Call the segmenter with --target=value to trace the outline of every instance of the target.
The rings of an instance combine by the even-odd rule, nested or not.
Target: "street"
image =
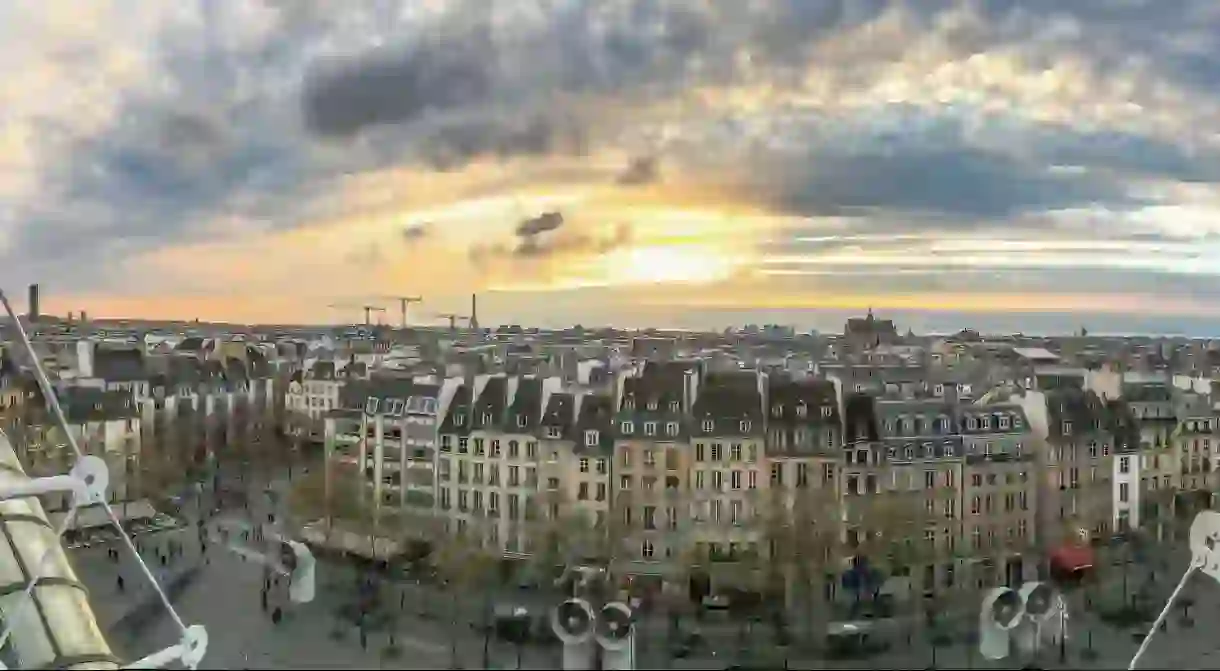
[[[260,596],[265,576],[263,567],[226,547],[241,543],[241,529],[274,531],[267,518],[286,519],[263,492],[268,487],[285,490],[284,478],[245,478],[239,487],[249,494],[208,521],[207,550],[200,546],[194,520],[218,507],[208,494],[184,505],[185,528],[141,536],[136,539],[148,564],[163,582],[177,586],[176,606],[185,623],[206,625],[210,640],[205,666],[216,668],[450,668],[484,668],[484,637],[481,626],[489,606],[521,605],[545,619],[555,597],[509,586],[490,593],[448,590],[403,580],[380,580],[382,625],[370,624],[362,636],[353,619],[339,616],[355,602],[361,573],[350,563],[319,561],[317,599],[305,605],[288,604],[283,583],[269,592],[266,612]],[[792,625],[793,650],[778,649],[769,624],[748,625],[713,617],[698,623],[707,645],[686,659],[671,659],[667,620],[661,614],[638,622],[638,668],[720,668],[765,657],[773,663],[786,659],[789,668],[831,669],[884,668],[1020,668],[1030,660],[984,661],[969,634],[977,625],[977,612],[962,612],[952,619],[953,642],[933,648],[917,627],[909,638],[896,634],[888,651],[858,660],[814,660],[804,640],[811,634],[800,625]],[[108,556],[108,546],[94,546],[69,552],[81,579],[88,587],[99,622],[119,656],[133,660],[175,643],[176,631],[169,617],[158,612],[151,589],[123,548],[117,561]],[[1044,668],[1124,668],[1139,644],[1132,634],[1142,627],[1122,629],[1106,625],[1084,607],[1083,593],[1071,595],[1069,635],[1062,664],[1058,644],[1046,642],[1036,662]],[[1141,668],[1196,668],[1220,662],[1220,650],[1205,625],[1187,627],[1176,609],[1166,629],[1153,642]],[[559,668],[559,645],[530,644],[520,648],[492,637],[487,643],[487,659],[497,668],[526,668]],[[1220,585],[1197,576],[1187,590],[1196,601],[1192,611],[1201,619],[1220,610]],[[1163,603],[1177,576],[1160,576],[1150,590]],[[1128,588],[1133,591],[1142,586],[1146,572],[1132,568]],[[1167,565],[1185,567],[1185,556],[1169,556]],[[277,606],[283,609],[284,618],[276,625],[269,615]],[[228,487],[238,488],[236,473],[225,473]],[[166,551],[174,543],[182,548],[174,557]],[[1110,576],[1105,583],[1113,591],[1116,581]],[[125,580],[121,591],[116,580],[120,574]],[[221,529],[229,530],[229,541],[223,539]]]

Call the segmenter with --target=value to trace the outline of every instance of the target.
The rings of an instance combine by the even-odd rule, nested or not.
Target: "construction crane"
[[[401,314],[401,328],[405,329],[407,325],[408,306],[412,303],[420,303],[423,299],[419,296],[379,296],[378,300],[394,300],[399,302]]]
[[[384,307],[375,305],[363,305],[341,304],[330,304],[328,307],[339,310],[354,310],[358,309],[363,310],[364,316],[364,324],[371,327],[371,312],[383,312],[387,311]]]
[[[457,328],[457,324],[458,320],[466,320],[470,318],[464,315],[460,315],[455,313],[438,313],[435,317],[447,319],[449,323],[449,328],[450,332],[455,332]]]

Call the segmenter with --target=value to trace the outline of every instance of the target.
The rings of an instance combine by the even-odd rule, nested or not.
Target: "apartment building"
[[[785,584],[783,590],[787,601],[813,605],[822,600],[836,581],[826,579],[827,570],[838,567],[834,562],[841,533],[841,519],[838,506],[843,425],[834,382],[809,378],[795,379],[773,376],[766,380],[766,436],[764,453],[769,469],[765,532],[768,538],[766,554],[783,572]]]
[[[412,523],[431,516],[435,501],[435,472],[438,418],[443,386],[404,378],[376,376],[367,380],[353,381],[342,388],[338,407],[328,412],[324,419],[325,475],[327,499],[336,508],[329,512],[337,517],[372,522],[372,536],[394,539],[424,532],[424,525]],[[376,547],[372,551],[380,555],[382,550]]]
[[[685,495],[689,442],[688,416],[692,394],[696,392],[698,371],[693,365],[677,362],[658,363],[649,361],[639,375],[622,378],[620,397],[613,425],[614,457],[612,465],[612,515],[618,518],[611,523],[622,525],[622,554],[619,569],[625,573],[651,577],[642,579],[660,584],[664,581],[666,559],[684,558],[688,540],[688,516],[695,516],[695,525],[700,523],[698,515],[687,508]]]
[[[1220,475],[1217,475],[1216,453],[1220,448],[1220,415],[1213,408],[1196,408],[1184,413],[1170,439],[1170,446],[1160,474],[1161,483],[1158,489],[1153,490],[1151,482],[1145,495],[1150,499],[1149,512],[1156,512],[1158,538],[1166,539],[1181,538],[1187,529],[1179,521],[1189,519],[1195,511],[1212,507],[1215,492],[1220,485]]]
[[[952,589],[961,581],[974,590],[1001,584],[1015,586],[1036,575],[1037,491],[1036,455],[1029,423],[1021,405],[1009,403],[957,406],[954,419],[962,444],[962,528],[957,556],[961,558],[962,573],[956,581],[951,572],[953,565],[946,565],[942,573],[945,588]]]
[[[1082,539],[1104,540],[1119,526],[1138,521],[1138,513],[1133,518],[1132,511],[1139,509],[1132,497],[1137,495],[1139,481],[1138,436],[1127,433],[1121,402],[1104,402],[1094,391],[1066,386],[1045,393],[1046,439],[1045,452],[1041,461],[1043,482],[1040,491],[1040,527],[1046,536],[1044,546],[1053,547],[1075,543]]]
[[[610,508],[611,475],[610,463],[613,457],[614,440],[611,429],[612,401],[611,397],[556,392],[544,394],[544,411],[540,422],[539,447],[541,456],[540,479],[545,488],[546,516],[549,523],[549,535],[544,545],[562,560],[589,560],[607,549],[600,534],[605,531]]]
[[[464,536],[508,558],[521,558],[535,551],[534,541],[542,535],[546,519],[541,513],[551,507],[540,493],[545,491],[540,485],[541,462],[538,435],[543,415],[544,392],[552,388],[539,379],[498,376],[479,376],[463,384],[454,393],[446,418],[442,423],[437,474],[438,506],[451,532]]]
[[[751,372],[708,373],[700,385],[691,412],[690,428],[693,447],[690,465],[690,528],[688,536],[696,568],[706,575],[714,592],[727,587],[761,592],[769,573],[767,550],[770,544],[767,522],[773,503],[768,495],[770,475],[765,447],[766,429],[762,389],[767,379]],[[666,489],[677,494],[681,492],[680,463],[669,476],[676,487]],[[669,504],[672,514],[681,515],[681,506],[676,503]],[[673,520],[670,531],[682,528],[681,520]]]
[[[56,392],[70,432],[83,453],[104,458],[109,468],[108,495],[111,503],[128,501],[139,495],[141,439],[140,420],[132,394],[126,391],[106,391],[90,387],[68,387]],[[41,474],[62,474],[69,469],[74,458],[66,440],[57,429],[51,429],[42,434],[42,439],[27,446],[26,459],[31,472]],[[43,499],[48,511],[66,511],[70,506],[70,494],[52,494]]]
[[[289,379],[285,400],[285,410],[297,420],[289,430],[294,435],[313,440],[321,440],[323,436],[323,420],[327,412],[340,407],[340,391],[346,382],[356,377],[354,369],[339,369],[333,360],[317,360],[304,369],[293,373]]]
[[[933,595],[940,584],[954,584],[954,568],[950,565],[961,536],[961,491],[963,460],[962,440],[955,421],[955,406],[938,399],[915,401],[876,401],[874,410],[879,440],[863,448],[859,445],[845,452],[845,501],[856,514],[863,514],[865,523],[875,536],[870,560],[888,564],[893,577],[909,579],[909,594],[894,594],[899,598],[920,594]]]

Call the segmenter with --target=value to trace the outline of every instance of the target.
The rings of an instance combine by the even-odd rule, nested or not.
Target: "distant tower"
[[[32,322],[40,320],[39,292],[39,284],[30,284],[28,290],[28,319]]]
[[[469,326],[472,331],[477,331],[479,328],[479,324],[477,314],[477,294],[472,294],[471,299],[471,307],[469,321]]]

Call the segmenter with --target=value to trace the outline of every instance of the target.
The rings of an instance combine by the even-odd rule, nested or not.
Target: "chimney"
[[[30,284],[28,290],[28,319],[32,322],[38,321],[40,318],[39,295],[39,284]]]

